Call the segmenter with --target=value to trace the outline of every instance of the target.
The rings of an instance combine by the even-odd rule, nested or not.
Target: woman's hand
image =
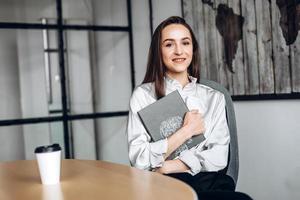
[[[196,110],[192,110],[192,111],[186,113],[183,123],[183,126],[173,134],[172,135],[168,137],[168,148],[164,158],[166,158],[174,152],[178,147],[184,143],[193,136],[203,134],[205,131],[205,127],[203,118],[201,114]]]
[[[168,174],[166,170],[166,167],[162,166],[163,167],[156,168],[154,171],[161,174]]]
[[[199,110],[191,110],[191,111],[186,113],[185,116],[184,120],[183,125],[182,127],[186,128],[190,137],[197,135],[203,134],[205,131],[205,125],[204,120],[202,114],[197,111]]]
[[[190,168],[181,161],[182,160],[176,159],[174,160],[168,160],[164,162],[162,167],[156,168],[154,171],[161,174],[167,174],[174,173],[187,172],[189,169]]]

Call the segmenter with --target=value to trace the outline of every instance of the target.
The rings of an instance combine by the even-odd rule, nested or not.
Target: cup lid
[[[51,145],[45,146],[40,146],[35,148],[35,153],[45,153],[59,151],[61,150],[61,148],[59,144],[56,143]]]

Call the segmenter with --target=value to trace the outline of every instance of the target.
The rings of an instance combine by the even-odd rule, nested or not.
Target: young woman
[[[232,178],[222,173],[218,172],[226,167],[227,163],[230,138],[226,119],[225,106],[225,100],[223,94],[209,87],[199,84],[199,72],[200,68],[199,57],[199,49],[198,44],[190,26],[180,17],[170,17],[161,23],[156,29],[152,37],[148,58],[147,71],[143,83],[135,89],[131,97],[127,131],[129,150],[129,158],[132,166],[142,169],[154,171],[163,174],[182,180],[194,188],[199,195],[203,198],[203,192],[218,190],[233,191],[235,187]],[[168,94],[174,90],[178,90],[189,109],[184,118],[182,126],[172,135],[164,139],[154,142],[148,134],[142,124],[136,112]],[[168,156],[184,143],[192,137],[203,133],[205,140],[190,149],[183,150],[175,159],[167,160]]]

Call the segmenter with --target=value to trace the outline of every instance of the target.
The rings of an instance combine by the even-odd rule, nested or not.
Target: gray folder
[[[153,103],[142,109],[138,113],[139,116],[146,130],[151,137],[153,141],[157,141],[165,138],[169,136],[178,130],[182,126],[185,113],[189,111],[186,105],[181,96],[177,90],[176,90],[171,93]],[[172,159],[180,154],[184,150],[189,149],[194,146],[199,144],[205,139],[202,133],[200,135],[193,137],[176,149],[170,157],[169,155],[169,159]]]

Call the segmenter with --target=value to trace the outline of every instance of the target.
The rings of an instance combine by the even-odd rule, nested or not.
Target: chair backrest
[[[225,97],[226,103],[226,111],[227,121],[230,133],[229,160],[227,167],[226,174],[232,177],[236,185],[238,178],[239,164],[238,143],[237,132],[235,115],[233,103],[231,97],[231,96],[225,87],[224,87],[220,84],[216,82],[204,79],[200,79],[200,83],[207,86],[219,91],[223,93]]]

